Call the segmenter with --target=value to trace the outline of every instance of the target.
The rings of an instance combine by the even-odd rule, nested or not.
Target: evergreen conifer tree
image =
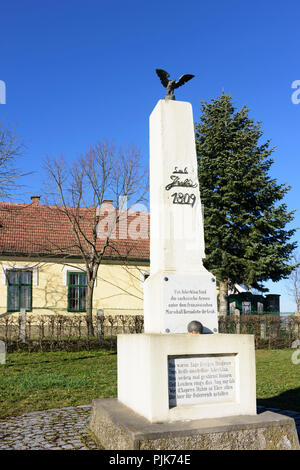
[[[236,284],[241,284],[266,292],[263,283],[268,280],[277,281],[283,278],[287,278],[295,266],[290,261],[297,242],[290,241],[296,229],[287,229],[286,225],[292,221],[294,211],[288,211],[286,204],[281,201],[290,188],[284,184],[277,184],[276,180],[270,177],[269,170],[273,162],[270,157],[274,150],[270,145],[270,140],[260,144],[262,134],[261,123],[249,119],[249,111],[245,106],[239,111],[235,110],[230,95],[223,94],[210,102],[202,102],[202,113],[200,122],[195,126],[201,198],[204,208],[205,249],[206,253],[205,266],[216,276],[219,283],[220,312],[224,314],[227,307],[228,286]]]

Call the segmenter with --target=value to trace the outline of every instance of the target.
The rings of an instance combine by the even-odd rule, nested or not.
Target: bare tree
[[[24,175],[16,168],[15,163],[17,157],[19,157],[24,146],[19,136],[17,136],[11,128],[5,127],[3,122],[0,122],[0,199],[10,198],[12,195],[12,191],[16,190],[19,186],[17,182],[18,178]]]
[[[141,155],[134,147],[117,151],[113,145],[106,142],[91,147],[87,153],[79,158],[71,165],[63,158],[51,160],[47,159],[46,167],[48,176],[48,181],[51,186],[48,190],[48,194],[54,207],[64,215],[71,227],[74,237],[73,241],[53,248],[68,257],[77,252],[84,262],[87,276],[87,285],[86,304],[88,332],[94,335],[92,318],[94,286],[100,264],[108,251],[112,252],[119,249],[116,242],[116,230],[120,223],[122,217],[127,217],[127,210],[135,204],[143,202],[148,191],[148,180],[146,171],[142,168]],[[104,203],[108,199],[112,202],[108,205]],[[122,255],[127,256],[123,251]]]
[[[293,298],[296,305],[296,310],[295,314],[300,316],[300,255],[296,252],[293,257],[293,262],[295,266],[295,269],[294,269],[289,277],[290,282],[288,287],[287,289],[289,293],[289,295]]]

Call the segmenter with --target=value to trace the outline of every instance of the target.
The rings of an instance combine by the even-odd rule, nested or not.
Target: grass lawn
[[[17,352],[6,354],[6,365],[0,365],[0,419],[7,416],[22,414],[26,412],[84,404],[90,404],[94,398],[114,397],[117,393],[116,377],[117,373],[117,356],[115,351],[92,351],[70,352],[58,351],[60,352],[41,352],[37,353]]]
[[[257,399],[257,403],[263,406],[300,411],[300,364],[293,364],[291,359],[292,355],[295,350],[287,349],[281,350],[260,350],[256,351]]]
[[[0,419],[8,416],[21,414],[32,411],[91,403],[92,399],[97,398],[115,397],[117,393],[117,354],[113,351],[97,351],[65,352],[54,352],[29,353],[23,352],[8,353],[6,364],[0,366]],[[256,352],[257,362],[257,392],[258,404],[270,407],[300,411],[300,365],[294,365],[291,361],[292,350],[260,350]]]

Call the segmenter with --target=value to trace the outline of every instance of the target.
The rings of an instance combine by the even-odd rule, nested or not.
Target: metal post
[[[236,318],[235,317],[236,330],[236,334],[240,334],[241,333],[240,322],[240,310],[236,308],[234,311],[234,314]]]
[[[0,364],[5,364],[6,358],[6,346],[5,342],[4,342],[0,340]]]
[[[264,316],[265,315],[261,315],[260,320],[260,338],[263,339],[267,339],[267,327],[266,320]]]

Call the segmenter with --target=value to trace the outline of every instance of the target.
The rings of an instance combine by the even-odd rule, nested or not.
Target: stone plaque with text
[[[236,369],[235,365],[236,355],[214,355],[204,356],[182,356],[174,357],[169,355],[168,360],[169,403],[169,407],[225,401],[223,402],[235,401],[236,397]]]
[[[171,275],[165,278],[164,285],[164,317],[165,333],[186,333],[188,323],[194,320],[200,321],[204,328],[204,333],[218,333],[218,321],[217,306],[215,278],[209,274],[204,273],[198,276],[186,276]]]

